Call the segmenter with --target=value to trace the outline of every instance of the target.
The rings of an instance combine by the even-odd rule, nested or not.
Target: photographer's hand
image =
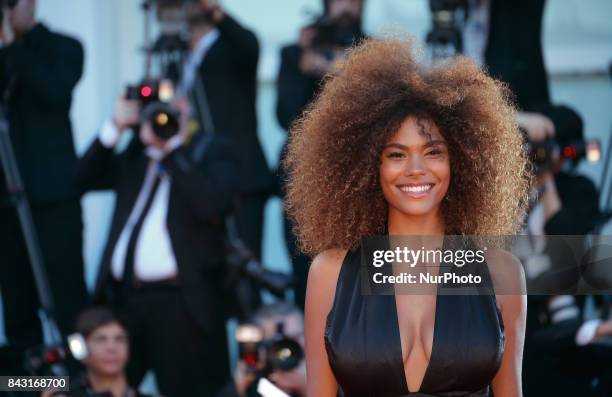
[[[241,397],[246,395],[247,390],[255,380],[256,378],[255,374],[251,371],[248,370],[246,365],[243,361],[239,361],[234,374],[234,379],[236,390]]]
[[[210,19],[214,24],[220,24],[223,20],[225,15],[222,8],[215,1],[211,0],[200,0],[200,5],[203,11],[207,14]]]
[[[541,142],[555,135],[555,128],[553,122],[545,115],[539,113],[527,112],[517,112],[517,123],[526,130],[530,141],[535,142]]]
[[[295,368],[289,371],[275,370],[268,378],[277,385],[282,390],[290,394],[296,394],[302,396],[306,396],[306,368],[304,360]]]
[[[321,77],[327,73],[333,64],[333,61],[330,61],[321,53],[311,49],[304,49],[301,55],[299,65],[301,71],[305,74],[314,76]]]
[[[562,209],[562,205],[561,200],[557,191],[554,176],[551,171],[547,171],[537,176],[537,184],[540,191],[540,195],[539,200],[543,203],[545,221],[549,220]]]
[[[598,341],[603,338],[607,338],[612,336],[612,320],[606,320],[608,321],[601,322],[596,329],[595,335],[594,336],[594,340]]]
[[[5,6],[2,11],[2,16],[3,16],[2,20],[1,39],[3,46],[7,46],[13,43],[15,39],[15,34],[12,26],[10,20],[11,10]]]
[[[140,103],[136,100],[125,99],[125,96],[122,96],[117,99],[115,106],[115,110],[113,118],[113,122],[118,131],[122,132],[129,127],[139,124],[140,112]]]

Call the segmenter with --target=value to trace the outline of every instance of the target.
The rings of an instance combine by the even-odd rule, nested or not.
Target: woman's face
[[[83,360],[89,369],[101,375],[108,376],[115,376],[123,373],[128,361],[128,338],[125,329],[117,323],[109,323],[96,329],[88,336],[87,340],[88,356]]]
[[[380,173],[381,188],[391,211],[396,211],[409,216],[420,216],[437,213],[440,208],[441,203],[448,190],[450,179],[450,164],[447,143],[432,120],[408,116],[393,137],[388,141],[383,150],[381,158]]]

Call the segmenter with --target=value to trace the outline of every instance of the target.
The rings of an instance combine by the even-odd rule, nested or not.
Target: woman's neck
[[[445,232],[445,228],[441,213],[438,211],[422,215],[407,215],[390,208],[388,218],[388,235],[420,235],[424,236],[433,235],[443,235]]]
[[[126,378],[124,374],[115,375],[107,376],[96,374],[90,371],[88,373],[88,379],[91,386],[95,391],[110,391],[114,397],[124,397],[128,386]]]

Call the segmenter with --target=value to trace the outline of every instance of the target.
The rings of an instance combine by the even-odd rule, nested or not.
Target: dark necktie
[[[146,202],[132,230],[128,244],[125,257],[124,268],[122,280],[124,295],[129,291],[134,284],[134,268],[135,250],[139,235],[145,219],[154,199],[161,180],[159,172],[156,172],[155,179],[152,187],[149,192]]]

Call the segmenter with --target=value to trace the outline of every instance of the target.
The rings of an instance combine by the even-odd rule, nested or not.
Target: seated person
[[[138,392],[135,387],[128,384],[125,373],[125,369],[129,359],[129,340],[126,328],[120,320],[110,309],[103,307],[93,307],[85,310],[78,316],[76,330],[84,338],[86,349],[86,355],[81,361],[85,368],[82,381],[76,388],[71,384],[72,390],[68,392],[48,390],[42,393],[42,397],[83,397],[88,396],[121,397],[148,397]]]

